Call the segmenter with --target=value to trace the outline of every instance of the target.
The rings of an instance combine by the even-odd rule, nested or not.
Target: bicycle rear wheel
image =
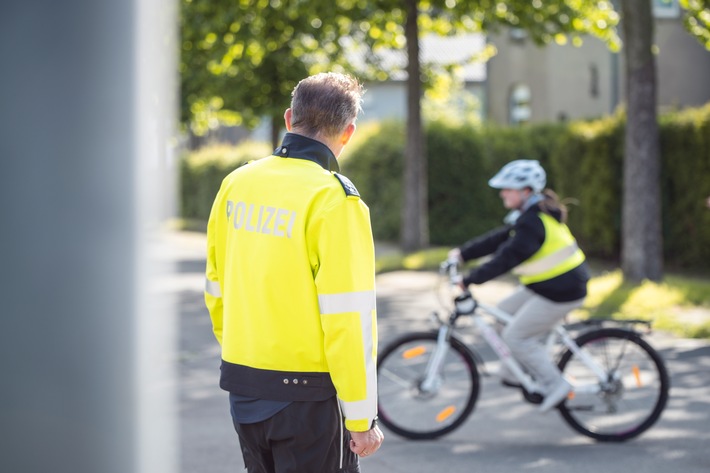
[[[559,367],[574,386],[572,394],[559,408],[562,416],[575,430],[599,441],[624,441],[640,435],[657,421],[667,402],[669,389],[668,374],[661,356],[636,332],[622,329],[606,328],[582,334],[576,341],[583,350],[594,358],[595,362],[606,372],[606,378],[602,383],[596,374],[571,351],[565,352],[559,363]]]
[[[459,427],[472,412],[479,393],[479,377],[473,354],[461,341],[451,336],[447,352],[433,386],[429,389],[424,389],[422,385],[429,361],[437,348],[437,334],[422,332],[404,335],[387,345],[380,354],[378,366],[378,416],[383,425],[397,434],[410,439],[433,439],[449,433]]]

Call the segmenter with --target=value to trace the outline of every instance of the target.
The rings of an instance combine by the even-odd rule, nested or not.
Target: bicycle
[[[464,316],[471,317],[480,334],[500,360],[518,380],[525,400],[535,404],[542,402],[538,384],[511,355],[509,349],[495,328],[495,321],[505,324],[511,320],[511,315],[476,300],[468,289],[454,297],[449,319],[442,319],[436,311],[432,315],[439,328],[429,332],[415,332],[402,335],[385,346],[381,352],[378,365],[379,402],[379,420],[391,431],[409,439],[433,439],[449,433],[460,427],[473,411],[480,391],[479,367],[486,373],[483,358],[455,335],[458,321]],[[665,407],[669,394],[669,377],[662,358],[635,327],[651,325],[644,321],[619,321],[594,319],[573,324],[559,323],[548,335],[546,343],[550,352],[557,350],[558,367],[574,387],[568,398],[557,406],[562,417],[575,431],[599,441],[625,441],[642,434],[657,421]],[[450,287],[457,287],[461,277],[457,262],[448,261],[441,264],[440,275],[448,276]]]

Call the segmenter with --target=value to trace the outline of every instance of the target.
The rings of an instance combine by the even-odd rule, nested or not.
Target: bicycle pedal
[[[531,393],[524,389],[522,389],[523,396],[526,401],[530,403],[535,404],[537,405],[542,404],[544,398],[540,393],[536,393],[536,392]]]

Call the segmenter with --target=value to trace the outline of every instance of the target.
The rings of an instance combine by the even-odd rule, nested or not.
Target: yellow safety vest
[[[520,282],[525,285],[548,280],[568,272],[581,264],[585,259],[585,255],[578,246],[568,227],[563,223],[559,222],[553,217],[540,211],[538,215],[544,225],[545,233],[545,239],[540,249],[522,264],[513,269],[513,273],[519,276]]]
[[[375,295],[374,247],[368,208],[347,179],[325,169],[315,160],[270,156],[240,167],[224,179],[213,206],[208,225],[208,248],[205,299],[212,321],[215,335],[222,348],[222,375],[220,383],[223,389],[256,398],[283,400],[321,400],[337,393],[349,431],[367,431],[376,415],[376,369],[377,329]]]

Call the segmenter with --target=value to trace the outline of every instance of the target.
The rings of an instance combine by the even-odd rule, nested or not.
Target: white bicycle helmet
[[[546,184],[546,173],[537,160],[516,160],[507,164],[494,176],[488,182],[489,186],[498,189],[523,189],[529,186],[534,192],[539,193],[544,189]]]

